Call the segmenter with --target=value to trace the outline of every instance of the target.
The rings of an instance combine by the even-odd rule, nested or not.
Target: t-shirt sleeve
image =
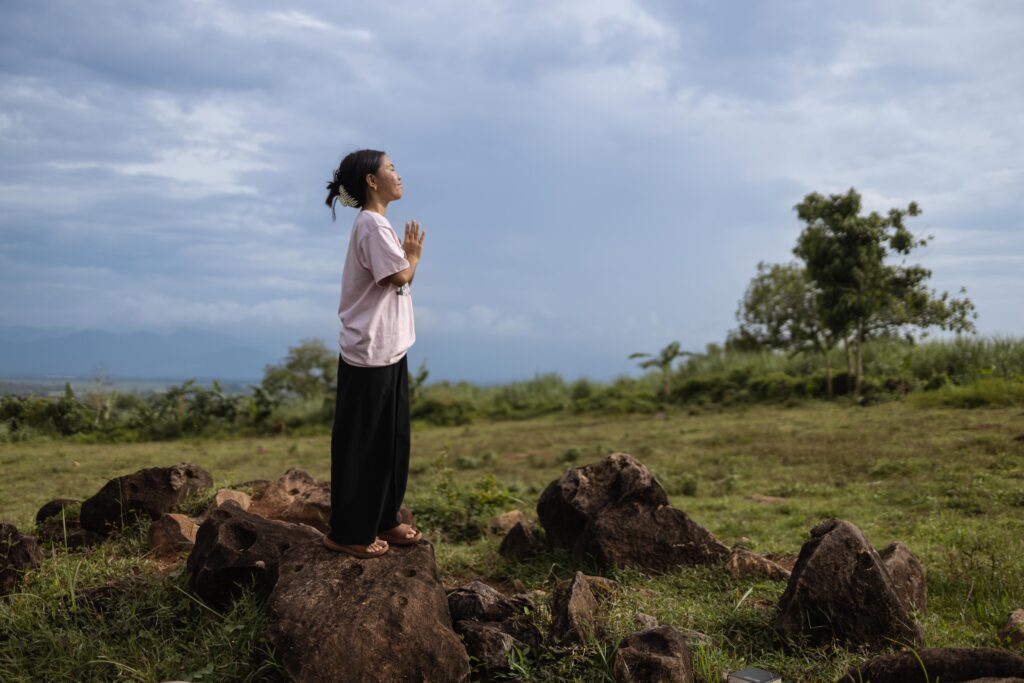
[[[373,276],[374,281],[379,284],[382,280],[410,266],[398,242],[397,236],[392,229],[386,226],[376,225],[370,229],[360,244],[360,254],[362,263],[369,269]]]

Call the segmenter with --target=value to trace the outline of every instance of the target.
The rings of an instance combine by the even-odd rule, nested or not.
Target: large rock
[[[34,536],[20,533],[14,525],[6,523],[0,523],[0,596],[16,591],[20,584],[25,571],[39,566],[42,558],[38,544]]]
[[[616,453],[606,457],[598,463],[570,469],[545,489],[537,504],[538,517],[552,546],[568,548],[578,562],[588,558],[595,560],[602,566],[632,567],[663,572],[674,567],[724,562],[730,550],[683,512],[668,505],[667,494],[650,471],[632,456],[624,453]]]
[[[249,510],[254,513],[267,518],[296,523],[308,524],[323,532],[328,530],[331,506],[330,483],[319,481],[306,471],[298,468],[291,468],[280,478],[272,482],[258,495],[253,496]]]
[[[325,533],[329,530],[331,505],[330,482],[319,481],[306,471],[299,468],[289,468],[282,477],[258,489],[253,495],[248,510],[265,518],[309,525]],[[414,516],[407,508],[401,507],[399,514],[399,522],[415,526]]]
[[[830,518],[812,529],[810,539],[804,543],[786,590],[781,599],[775,624],[781,635],[797,641],[805,637],[814,645],[825,645],[837,642],[856,648],[865,647],[878,650],[889,646],[894,642],[920,646],[923,636],[919,626],[913,622],[906,604],[898,593],[881,559],[857,527],[845,521]]]
[[[573,555],[578,560],[588,557],[593,559],[602,567],[628,567],[654,571],[669,571],[676,567],[723,563],[729,555],[729,548],[720,542],[707,530],[692,520],[685,512],[670,506],[653,507],[636,502],[626,502],[605,509],[593,517],[573,549]]]
[[[311,527],[267,519],[243,510],[230,501],[212,512],[198,529],[194,546],[187,560],[191,590],[212,605],[226,607],[240,594],[244,587],[250,586],[258,596],[266,597],[278,580],[280,557],[292,545],[305,540],[320,540],[321,534]]]
[[[1011,680],[1024,677],[1024,657],[1002,650],[991,648],[925,648],[915,651],[906,651],[895,654],[876,657],[861,665],[850,670],[838,683],[858,683],[870,681],[870,683],[931,683],[936,680],[945,683],[961,683],[988,678],[999,680]]]
[[[197,465],[182,463],[169,467],[145,468],[134,473],[112,479],[96,494],[82,503],[80,518],[81,528],[100,533],[108,533],[144,517],[155,520],[163,513],[177,512],[182,501],[189,495],[212,485],[212,478],[208,472]]]
[[[879,554],[892,580],[897,592],[908,606],[920,612],[926,611],[927,606],[927,595],[926,578],[924,568],[916,557],[903,543],[895,542],[882,549]]]
[[[670,626],[660,626],[628,635],[620,644],[616,652],[613,665],[613,673],[617,683],[694,683],[694,678],[690,652],[683,634]]]
[[[428,543],[393,547],[382,557],[364,560],[326,550],[318,541],[297,543],[286,552],[280,564],[280,577],[266,604],[267,636],[285,669],[296,683],[363,683],[393,681],[456,683],[468,680],[470,669],[467,652],[452,628],[446,597],[438,576],[433,547]]]

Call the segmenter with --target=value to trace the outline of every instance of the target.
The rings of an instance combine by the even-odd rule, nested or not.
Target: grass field
[[[794,408],[757,407],[692,413],[679,409],[660,414],[607,417],[571,416],[415,429],[408,502],[434,542],[443,577],[449,587],[477,578],[504,588],[520,581],[529,589],[548,590],[575,568],[565,555],[552,552],[525,564],[508,564],[497,555],[498,537],[471,533],[491,513],[517,507],[532,515],[539,491],[569,466],[590,463],[612,451],[630,452],[656,472],[677,505],[728,544],[740,543],[757,552],[796,556],[810,528],[824,517],[837,516],[857,524],[877,548],[898,539],[915,551],[928,571],[929,610],[920,616],[928,646],[998,646],[996,633],[1012,609],[1024,606],[1024,412],[1020,408],[972,410],[918,407],[897,401],[860,409],[817,402]],[[605,639],[572,649],[531,653],[516,668],[520,680],[605,680],[616,638],[629,632],[637,610],[709,637],[695,652],[699,681],[719,681],[721,672],[751,664],[775,669],[789,681],[833,681],[852,663],[864,659],[859,653],[785,648],[769,627],[784,583],[737,581],[717,569],[688,569],[655,578],[624,571],[614,575],[624,586],[610,605]],[[258,478],[275,478],[294,465],[327,479],[329,467],[328,437],[274,438],[87,445],[59,441],[0,444],[0,519],[28,528],[39,505],[54,497],[87,498],[112,476],[144,467],[190,460],[210,470],[218,486]],[[258,609],[243,603],[233,615],[210,616],[182,595],[184,576],[174,571],[149,578],[155,588],[143,600],[172,611],[181,627],[168,635],[158,626],[139,626],[141,643],[147,627],[160,631],[161,650],[92,632],[88,653],[67,653],[63,668],[49,670],[53,680],[102,680],[113,671],[129,680],[159,680],[193,674],[192,680],[275,680],[279,673],[261,649]],[[142,530],[105,549],[53,558],[25,585],[29,598],[11,600],[0,613],[0,679],[34,680],[28,656],[51,641],[76,643],[78,621],[29,615],[31,601],[51,604],[66,599],[73,566],[78,587],[101,582],[128,571],[148,578],[157,566],[140,558]],[[3,638],[3,630],[21,629],[25,646]],[[237,652],[228,662],[216,642]],[[185,651],[199,662],[174,663]]]

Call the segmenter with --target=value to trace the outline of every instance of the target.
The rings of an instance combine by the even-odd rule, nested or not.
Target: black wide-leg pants
[[[373,542],[378,532],[393,528],[399,524],[398,512],[405,493],[411,444],[407,358],[384,367],[358,367],[347,364],[339,357],[337,392],[331,447],[331,513],[329,537],[338,544],[367,545]]]

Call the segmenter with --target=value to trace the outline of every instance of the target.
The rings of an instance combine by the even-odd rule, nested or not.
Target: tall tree
[[[643,352],[631,353],[629,359],[648,358],[638,364],[642,369],[659,368],[663,374],[662,400],[668,401],[670,394],[670,383],[672,366],[675,360],[682,357],[693,355],[691,352],[681,351],[679,342],[675,340],[662,349],[656,356]]]
[[[914,249],[926,245],[928,240],[912,235],[904,220],[922,213],[914,201],[904,209],[893,208],[884,216],[876,212],[861,216],[861,195],[852,187],[847,193],[824,196],[818,193],[810,193],[795,208],[799,217],[806,225],[793,252],[804,260],[809,278],[818,290],[817,301],[821,321],[835,338],[851,338],[854,346],[854,392],[859,393],[862,380],[862,349],[864,340],[873,333],[901,331],[912,338],[914,328],[938,327],[957,332],[973,331],[974,307],[968,298],[950,299],[948,293],[938,295],[926,286],[932,272],[920,266],[906,264],[905,259]],[[893,264],[890,259],[904,259]]]
[[[307,399],[323,399],[331,397],[336,387],[338,358],[336,353],[328,349],[320,339],[302,339],[299,344],[288,349],[288,354],[281,363],[265,366],[262,388],[272,397],[281,398],[291,395]]]
[[[727,345],[731,348],[770,349],[791,352],[810,351],[821,354],[825,363],[827,394],[831,398],[833,394],[833,384],[831,355],[839,339],[823,322],[818,307],[819,292],[809,278],[806,269],[798,263],[768,264],[762,262],[757,265],[757,273],[748,286],[736,314],[740,327],[729,334]]]

